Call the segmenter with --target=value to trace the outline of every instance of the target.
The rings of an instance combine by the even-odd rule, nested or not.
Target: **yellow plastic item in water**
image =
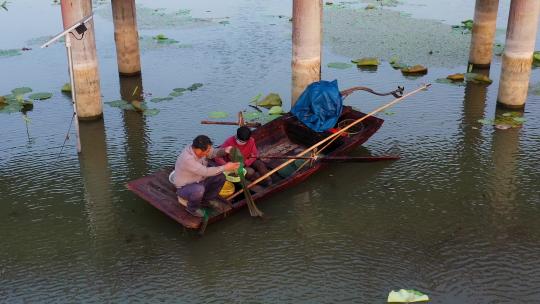
[[[225,182],[222,188],[219,193],[219,194],[222,198],[226,198],[234,193],[235,187],[233,183],[229,181],[225,181]]]

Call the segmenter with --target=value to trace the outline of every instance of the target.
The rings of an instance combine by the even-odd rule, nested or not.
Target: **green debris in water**
[[[340,69],[345,69],[350,68],[354,65],[348,63],[338,62],[327,63],[327,67],[331,68]]]
[[[61,91],[61,92],[66,93],[71,93],[71,85],[70,83],[66,83],[62,86]]]
[[[177,92],[182,93],[188,90],[184,88],[174,88],[173,91]]]
[[[156,103],[160,103],[158,102],[173,100],[173,97],[155,97],[157,98],[153,98],[149,101]]]
[[[352,60],[350,61],[354,63],[358,66],[361,67],[378,66],[380,63],[378,58],[372,57],[367,57],[358,59],[354,60]]]
[[[0,50],[0,57],[9,57],[21,55],[23,53],[18,49],[8,49],[6,50]]]
[[[452,28],[456,29],[461,30],[462,33],[469,33],[472,31],[473,25],[474,24],[473,20],[468,19],[468,20],[461,21],[461,25],[453,25]]]
[[[193,84],[189,87],[186,89],[190,91],[194,91],[198,89],[204,85],[201,83],[195,83]]]
[[[209,118],[215,119],[219,119],[228,117],[229,115],[228,113],[220,111],[214,111],[209,113]]]
[[[35,93],[28,96],[28,98],[35,100],[45,100],[50,98],[54,95],[52,93],[44,92],[38,92],[40,93]]]
[[[159,34],[155,36],[154,35],[153,39],[158,40],[165,40],[170,39],[163,34]]]
[[[32,89],[28,87],[18,87],[20,88],[16,88],[12,90],[11,89],[12,94],[16,96],[20,95],[24,95],[24,94],[32,92]]]

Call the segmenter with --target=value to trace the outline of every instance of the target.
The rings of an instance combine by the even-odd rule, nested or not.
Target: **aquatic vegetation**
[[[33,100],[45,100],[50,98],[54,95],[52,93],[44,92],[38,92],[40,93],[35,93],[28,96],[28,98],[32,99]]]
[[[481,119],[477,121],[484,125],[492,125],[499,129],[503,130],[511,128],[520,128],[527,119],[522,117],[523,114],[520,112],[506,112],[499,115],[492,119]]]
[[[257,106],[268,108],[270,108],[274,106],[280,106],[282,105],[282,101],[279,95],[280,94],[273,93],[269,93],[266,97],[259,101],[258,98],[254,101],[250,102],[253,103]]]
[[[269,115],[279,115],[284,113],[284,112],[281,106],[274,106],[270,108],[268,112]]]
[[[470,19],[462,21],[461,20],[461,25],[453,25],[452,28],[461,30],[462,33],[469,33],[471,32],[473,27],[474,21]]]
[[[152,116],[156,115],[161,111],[158,109],[152,108],[148,108],[147,104],[144,102],[136,101],[136,100],[131,102],[123,100],[113,100],[115,101],[104,102],[104,104],[106,104],[112,107],[114,107],[129,111],[135,111],[141,113],[146,116]]]
[[[351,62],[355,63],[358,67],[362,67],[377,66],[380,64],[379,59],[374,57],[367,57],[358,59],[355,60],[351,60]]]
[[[156,103],[160,102],[165,101],[173,100],[173,97],[155,97],[157,98],[153,98],[149,101]]]
[[[204,85],[201,83],[195,83],[193,84],[189,87],[186,89],[190,91],[194,91],[198,89]]]
[[[182,93],[188,90],[184,88],[174,88],[173,91],[177,92]]]
[[[446,77],[448,79],[454,81],[464,81],[465,79],[465,75],[461,73],[455,73],[457,74],[452,74]]]
[[[7,5],[8,3],[8,1],[7,0],[3,1],[0,5],[0,7],[6,11],[8,11]]]
[[[71,93],[71,85],[70,83],[66,83],[62,86],[61,91],[63,93]]]
[[[474,83],[487,84],[491,84],[492,82],[492,80],[487,76],[482,74],[474,73],[467,73],[463,75],[465,75],[465,79]]]
[[[226,25],[231,23],[227,20],[225,20],[217,22],[222,25]]]
[[[418,65],[420,64],[412,66],[401,68],[401,71],[403,75],[424,75],[428,73],[428,69],[422,65]]]
[[[331,68],[340,69],[345,69],[350,68],[354,65],[348,63],[338,62],[327,63],[327,67]]]
[[[136,6],[137,13],[137,23],[139,30],[149,30],[173,28],[184,28],[198,26],[207,26],[215,24],[211,19],[193,18],[189,10],[168,11],[162,8],[150,8],[138,5]],[[99,16],[112,22],[112,11],[105,6],[95,9],[95,14],[99,15]]]
[[[533,54],[533,63],[532,61],[533,66],[537,67],[540,66],[540,51],[535,51]]]
[[[183,92],[176,91],[174,91],[170,93],[169,92],[169,96],[174,97],[178,97],[183,95]]]
[[[20,88],[16,88],[12,90],[11,89],[12,94],[16,96],[20,95],[24,95],[24,94],[32,92],[32,89],[28,87],[18,87]]]
[[[3,57],[8,57],[17,56],[22,54],[20,50],[18,49],[8,49],[6,50],[0,50],[0,58]]]
[[[230,115],[226,112],[218,111],[214,111],[209,113],[208,117],[214,119],[219,119],[228,117]]]
[[[438,21],[417,19],[408,17],[399,12],[387,9],[379,9],[375,12],[361,8],[347,7],[337,10],[334,5],[325,7],[324,12],[323,25],[325,45],[330,46],[334,53],[351,58],[359,58],[372,56],[376,54],[378,58],[388,59],[399,55],[399,63],[397,60],[393,63],[400,68],[406,63],[420,62],[428,67],[455,67],[463,65],[463,61],[467,63],[470,40],[470,36],[461,34],[451,30],[451,26]],[[432,55],[426,56],[431,51]]]

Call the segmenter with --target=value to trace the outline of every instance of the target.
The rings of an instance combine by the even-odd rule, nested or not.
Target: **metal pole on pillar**
[[[469,66],[468,71],[470,72],[474,69],[489,69],[491,63],[493,50],[493,44],[495,35],[497,14],[498,10],[499,0],[476,0],[473,26],[472,31],[469,58]]]
[[[321,79],[321,50],[322,28],[322,0],[293,0],[292,61],[291,67],[292,69],[292,85],[291,106],[293,106],[301,94],[308,85]]]
[[[68,62],[70,78],[71,89],[71,93],[73,108],[73,116],[76,135],[76,140],[77,152],[80,153],[82,152],[80,137],[79,132],[79,125],[78,120],[77,107],[75,89],[73,66],[71,47],[71,38],[68,33],[65,37],[65,41],[67,52],[68,58]]]
[[[497,101],[498,105],[508,108],[523,108],[526,101],[531,70],[539,17],[540,11],[540,0],[512,0],[510,6],[505,47],[502,57],[502,66]]]

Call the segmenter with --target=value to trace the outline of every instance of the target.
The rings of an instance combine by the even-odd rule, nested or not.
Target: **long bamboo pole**
[[[361,122],[371,116],[399,102],[408,97],[428,88],[432,84],[425,84],[420,87],[400,97],[385,105],[378,108],[353,122],[337,132],[327,137],[296,155],[296,157],[301,157],[307,153],[311,151],[330,140],[338,136],[342,133],[346,131],[353,126]],[[289,164],[295,161],[295,159],[289,159],[277,167],[271,170],[248,185],[247,188],[251,188],[252,187],[261,181],[264,180],[272,174],[288,165]],[[240,190],[228,197],[227,200],[230,200],[239,195],[244,190]]]

